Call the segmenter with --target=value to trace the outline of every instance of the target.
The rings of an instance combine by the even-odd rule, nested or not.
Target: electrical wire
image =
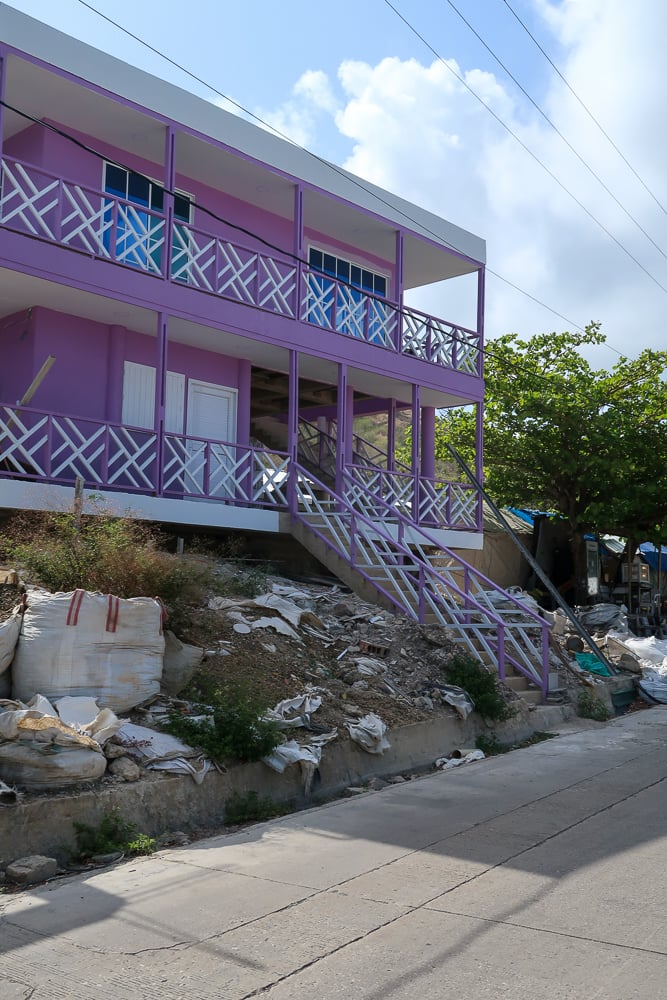
[[[573,88],[565,77],[508,1],[502,1],[538,49],[573,96],[632,173],[663,213],[667,215],[667,209],[661,202],[632,165],[596,117]]]
[[[345,171],[295,142],[292,138],[230,98],[226,94],[144,40],[85,0],[77,0],[85,7],[156,54],[165,59],[168,63],[241,111],[255,119],[258,123],[305,153],[324,166],[343,177],[365,193],[370,194],[379,202],[399,214],[408,222],[418,226],[440,243],[456,250],[457,248],[432,230],[380,196],[376,190],[372,190],[360,179]],[[571,319],[487,265],[486,272],[565,322],[571,327],[580,331],[584,329],[584,324]],[[606,345],[610,351],[616,351],[610,345]],[[289,251],[281,251],[292,257]]]
[[[659,245],[644,228],[572,144],[536,101],[532,97],[473,26],[456,6],[453,0],[444,0],[475,36],[551,128],[560,138],[585,168],[598,182],[615,203],[648,240],[657,251],[667,260],[667,255]]]
[[[565,185],[556,175],[523,141],[512,129],[476,92],[466,81],[438,52],[416,28],[397,9],[390,0],[383,1],[396,15],[465,88],[488,112],[496,121],[588,216],[661,290],[667,294],[667,286],[663,285],[621,242]]]
[[[110,157],[62,129],[15,107],[1,98],[0,104],[14,113],[56,134],[104,162],[110,163],[122,169],[137,174],[148,181],[152,180],[148,176],[135,170],[124,162]],[[521,361],[510,360],[503,357],[487,345],[483,346],[471,345],[469,349],[483,358],[488,358],[504,362],[509,375],[511,369],[528,372],[532,378],[553,388],[555,383],[562,391],[571,393],[571,386],[560,376],[544,375],[530,369]],[[303,265],[310,266],[306,260],[291,252],[287,251],[264,239],[253,231],[228,221],[204,205],[197,203],[197,209],[218,221],[260,242],[264,245]],[[624,388],[660,377],[666,366],[661,354],[657,352],[655,368],[642,374],[634,383],[626,383]],[[625,408],[618,402],[608,398],[607,405],[622,412]],[[162,190],[170,196],[178,193],[163,185]],[[351,288],[357,287],[340,279],[335,279],[338,283]],[[620,352],[606,344],[602,344],[619,355],[624,357]],[[573,396],[582,403],[588,402],[588,398]],[[375,297],[367,293],[371,299]]]

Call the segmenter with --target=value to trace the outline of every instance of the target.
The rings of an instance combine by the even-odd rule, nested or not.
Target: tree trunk
[[[583,606],[589,602],[589,598],[587,582],[588,572],[588,565],[586,545],[583,531],[579,530],[574,532],[572,539],[572,551],[574,571],[575,603]]]

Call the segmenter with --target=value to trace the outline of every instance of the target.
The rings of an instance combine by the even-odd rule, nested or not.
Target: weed
[[[587,689],[583,689],[579,692],[577,704],[578,716],[596,721],[606,721],[610,718],[610,714],[604,701],[596,696],[593,692]]]
[[[123,598],[159,595],[167,608],[171,627],[177,629],[186,626],[190,607],[201,603],[212,582],[212,569],[199,561],[178,557],[161,550],[159,533],[149,524],[126,517],[113,517],[103,512],[84,517],[79,525],[72,512],[47,512],[18,515],[9,524],[9,532],[0,536],[0,557],[20,565],[29,579],[53,592],[80,589],[113,594]]]
[[[218,576],[214,583],[214,590],[221,596],[253,598],[261,594],[266,593],[269,588],[267,578],[267,572],[260,566],[249,569],[238,569],[231,575]]]
[[[208,704],[195,706],[195,713],[206,718],[195,719],[175,712],[170,714],[164,728],[173,735],[198,748],[215,761],[235,760],[240,761],[256,761],[270,754],[281,741],[282,735],[276,723],[261,718],[265,709],[243,689],[227,691],[216,689],[210,695]]]
[[[115,808],[105,814],[99,826],[95,827],[83,823],[73,822],[77,846],[77,856],[84,860],[96,855],[112,854],[120,851],[133,855],[154,853],[156,840],[143,833],[137,833],[136,825],[125,820]]]
[[[511,717],[513,712],[499,692],[494,675],[489,672],[481,662],[470,656],[460,655],[455,657],[446,664],[445,669],[448,683],[461,687],[467,692],[474,703],[475,708],[484,719],[495,721],[502,721]]]
[[[254,789],[243,793],[234,792],[225,800],[224,815],[226,825],[237,825],[242,823],[264,821],[274,817],[284,815],[292,810],[289,805],[275,802],[268,796],[260,796]]]

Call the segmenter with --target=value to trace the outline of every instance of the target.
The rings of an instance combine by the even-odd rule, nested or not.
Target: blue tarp
[[[651,543],[647,542],[639,545],[639,549],[642,557],[652,570],[657,572],[658,566],[658,549]],[[660,562],[661,573],[667,573],[667,547],[662,546],[660,552],[661,557]]]

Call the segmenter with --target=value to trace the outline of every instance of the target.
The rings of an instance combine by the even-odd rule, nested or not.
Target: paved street
[[[600,727],[565,735],[534,747],[322,807],[86,876],[72,877],[23,894],[0,897],[0,996],[2,1000],[72,998],[79,1000],[173,1000],[177,998],[317,998],[503,1000],[612,1000],[667,998],[667,708],[655,708]]]

